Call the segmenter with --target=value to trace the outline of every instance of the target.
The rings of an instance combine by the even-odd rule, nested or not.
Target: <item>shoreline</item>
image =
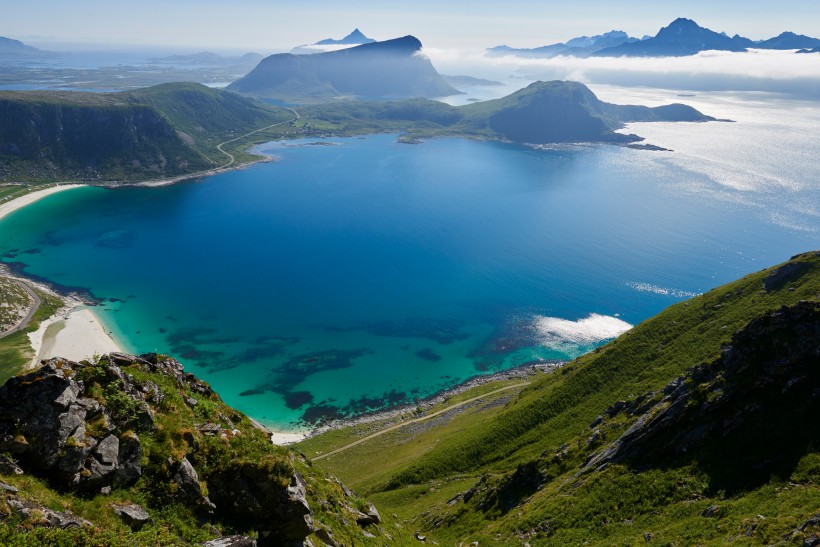
[[[422,411],[421,416],[435,406],[445,402],[451,397],[461,394],[471,389],[497,381],[529,378],[542,373],[552,373],[564,366],[570,361],[545,361],[541,363],[528,363],[491,374],[474,376],[450,388],[442,390],[426,397],[414,403],[401,405],[391,408],[369,412],[348,418],[333,421],[323,425],[315,427],[298,440],[292,441],[285,444],[293,444],[302,440],[308,439],[330,431],[379,422],[383,422],[380,426],[387,427],[399,423],[410,417],[419,418],[418,409]]]
[[[228,166],[215,168],[203,171],[162,179],[131,182],[124,181],[116,182],[89,183],[90,186],[112,189],[123,187],[144,187],[151,188],[168,186],[180,183],[217,175],[233,171],[237,171],[260,163],[268,163],[276,160],[271,156],[264,156],[239,164]]]
[[[123,344],[116,341],[110,331],[84,300],[76,295],[63,293],[42,282],[11,273],[7,267],[3,266],[0,271],[5,276],[25,283],[39,290],[62,300],[63,306],[51,316],[41,321],[37,329],[27,334],[34,357],[22,370],[27,371],[37,367],[42,360],[57,356],[77,361],[89,358],[99,354],[122,351]],[[48,196],[64,191],[89,186],[85,184],[59,184],[30,192],[0,204],[0,220],[11,214]]]
[[[34,355],[26,370],[36,369],[40,362],[55,357],[60,357],[77,362],[113,352],[123,353],[122,344],[118,343],[93,310],[84,303],[72,297],[63,297],[66,305],[50,317],[40,323],[39,328],[28,334]]]
[[[6,202],[0,203],[0,220],[17,211],[50,195],[64,191],[87,186],[87,184],[77,183],[56,183],[55,185],[30,192]]]

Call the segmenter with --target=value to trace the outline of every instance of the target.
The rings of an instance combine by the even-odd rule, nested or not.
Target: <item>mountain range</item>
[[[289,53],[296,54],[311,54],[326,51],[331,47],[336,46],[353,46],[376,42],[375,40],[366,36],[357,28],[342,39],[335,39],[329,38],[321,40],[312,44],[307,44],[298,46],[292,49]]]
[[[555,57],[559,55],[581,57],[587,57],[603,49],[627,43],[636,42],[641,39],[628,36],[628,34],[622,31],[614,30],[603,34],[594,36],[585,36],[574,38],[564,43],[559,43],[533,48],[514,48],[504,45],[486,49],[485,54],[492,56],[514,55],[521,57],[546,58]]]
[[[714,50],[744,52],[750,48],[784,50],[820,47],[820,39],[788,32],[766,40],[754,41],[736,34],[732,37],[700,26],[695,21],[679,17],[666,27],[661,28],[654,37],[632,38],[622,31],[613,31],[599,36],[575,38],[567,42],[529,49],[520,49],[502,46],[486,49],[485,54],[492,56],[513,55],[523,57],[533,57],[548,58],[560,55],[580,57],[600,56],[605,57],[657,57],[693,55],[701,51]]]
[[[208,170],[251,159],[243,150],[251,144],[279,138],[339,136],[386,132],[401,133],[404,142],[431,137],[462,137],[532,144],[575,142],[631,143],[641,138],[617,132],[628,121],[709,121],[714,119],[680,103],[658,107],[622,106],[601,102],[583,83],[555,81],[537,82],[502,99],[455,107],[437,101],[419,98],[399,101],[345,101],[290,109],[275,107],[237,94],[192,83],[165,84],[127,92],[103,93],[29,91],[0,91],[0,116],[6,123],[0,124],[0,181],[77,180],[108,183],[182,177]],[[220,143],[233,143],[229,149],[219,148]]]
[[[442,78],[427,57],[423,55],[421,42],[412,35],[390,40],[370,43],[339,50],[307,55],[295,55],[290,53],[276,54],[265,58],[247,75],[229,85],[227,89],[252,96],[298,102],[321,100],[341,97],[378,98],[438,97],[461,93]]]

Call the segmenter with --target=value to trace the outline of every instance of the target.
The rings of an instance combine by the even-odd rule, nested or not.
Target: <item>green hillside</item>
[[[702,544],[735,540],[742,544],[772,543],[811,536],[818,524],[802,525],[820,511],[820,431],[814,425],[820,416],[817,394],[820,382],[820,252],[812,252],[675,305],[603,347],[566,365],[558,373],[537,375],[517,396],[495,395],[465,411],[423,427],[411,425],[317,461],[387,511],[395,511],[436,541],[517,544],[644,544],[647,537],[663,544]],[[299,448],[313,458],[361,437],[362,428],[334,431],[303,442]]]
[[[436,101],[420,99],[389,102],[350,102],[303,107],[300,126],[313,133],[343,135],[391,131],[403,132],[402,139],[407,142],[434,137],[462,137],[532,144],[579,142],[597,142],[628,143],[641,140],[638,136],[614,132],[628,122],[645,121],[679,121],[692,122],[715,121],[687,105],[675,104],[652,108],[641,106],[623,106],[602,102],[583,84],[566,80],[534,83],[506,97],[458,107],[453,107]]]
[[[149,180],[177,177],[226,165],[230,157],[216,149],[218,144],[257,129],[294,119],[292,111],[259,103],[229,92],[211,89],[198,84],[182,83],[162,85],[123,93],[35,92],[0,91],[0,116],[5,121],[0,127],[0,181],[27,181],[34,182],[75,180],[96,182]],[[227,151],[234,151],[249,144],[243,141]]]

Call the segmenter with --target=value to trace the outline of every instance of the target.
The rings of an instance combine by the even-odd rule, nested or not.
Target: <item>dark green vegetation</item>
[[[211,89],[198,84],[166,84],[134,91],[108,94],[64,92],[0,92],[0,116],[5,121],[0,127],[0,180],[27,181],[74,180],[101,182],[151,180],[177,177],[220,167],[229,163],[230,157],[216,149],[218,144],[258,129],[294,119],[293,112],[253,101],[229,92]],[[225,149],[231,153],[248,145],[243,141]],[[259,132],[257,139],[266,138]]]
[[[395,512],[438,541],[513,544],[635,544],[651,540],[661,544],[710,544],[732,540],[744,544],[800,543],[818,532],[820,500],[820,431],[814,425],[820,417],[820,252],[812,252],[675,305],[603,347],[565,366],[557,373],[539,375],[514,398],[501,395],[423,427],[405,427],[317,462],[335,473],[386,512]],[[366,433],[361,426],[305,440],[299,447],[310,457],[345,445]]]
[[[421,44],[414,36],[405,37],[379,42],[375,42],[341,50],[308,55],[276,54],[263,59],[256,68],[242,78],[229,85],[228,89],[253,96],[302,103],[338,98],[381,98],[438,97],[460,93],[443,80],[429,60],[421,54]]]
[[[383,545],[406,542],[410,537],[388,516],[382,518],[373,508],[335,479],[287,449],[273,446],[266,434],[242,414],[224,405],[208,385],[185,373],[177,362],[164,356],[111,354],[93,362],[76,363],[54,358],[37,370],[10,380],[0,390],[0,541],[4,545],[190,545],[233,534],[255,537],[260,545],[301,545],[306,537],[315,545]],[[120,517],[123,506],[132,516]]]
[[[251,144],[285,138],[340,136],[385,132],[401,133],[405,143],[432,137],[462,137],[534,144],[573,142],[600,142],[629,143],[641,138],[613,132],[629,121],[708,121],[713,119],[686,105],[676,104],[653,108],[602,103],[583,83],[554,81],[535,83],[505,98],[457,107],[426,99],[395,101],[348,101],[290,109],[258,102],[227,91],[211,89],[198,84],[166,84],[129,92],[104,94],[65,92],[0,92],[0,116],[9,121],[0,126],[0,180],[43,182],[72,180],[105,183],[181,178],[250,161],[255,157],[244,152]]]
[[[412,142],[416,139],[434,137],[463,137],[535,144],[571,142],[607,142],[624,143],[641,140],[638,136],[615,133],[625,122],[644,121],[710,121],[714,119],[680,103],[653,108],[639,106],[620,106],[602,102],[584,85],[576,82],[552,81],[535,83],[504,98],[458,107],[452,107],[439,102],[421,99],[397,102],[365,102],[315,106],[300,109],[303,115],[299,123],[312,131],[323,130],[330,134],[349,134],[388,131],[404,131],[403,140]]]

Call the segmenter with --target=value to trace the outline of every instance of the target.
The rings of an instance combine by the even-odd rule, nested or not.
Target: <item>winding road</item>
[[[229,158],[229,162],[223,165],[218,169],[224,169],[231,166],[235,161],[235,156],[223,149],[223,146],[237,141],[257,133],[288,123],[292,123],[301,118],[297,111],[291,108],[281,107],[293,113],[295,117],[293,119],[280,122],[261,128],[223,142],[217,145],[217,150]]]
[[[492,395],[516,388],[523,387],[530,384],[530,382],[524,382],[504,387],[469,399],[468,399],[452,405],[428,415],[402,422],[367,436],[349,444],[324,454],[319,455],[311,458],[314,462],[331,456],[346,450],[352,447],[405,426],[424,421],[433,418],[451,410]]]
[[[26,316],[19,321],[16,326],[0,334],[0,338],[2,338],[12,334],[24,328],[29,322],[38,309],[41,304],[41,299],[26,283],[18,280],[14,280],[33,298],[33,303]]]

